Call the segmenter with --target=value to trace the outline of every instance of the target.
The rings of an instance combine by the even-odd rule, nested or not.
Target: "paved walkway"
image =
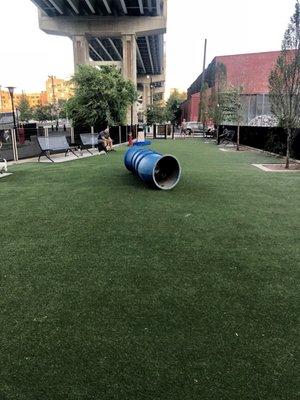
[[[69,152],[66,157],[63,153],[55,154],[51,154],[51,158],[53,159],[55,163],[59,163],[64,162],[76,160],[89,157],[100,155],[105,155],[104,151],[100,153],[99,153],[97,148],[90,148],[89,151],[93,154],[91,154],[86,150],[79,151],[81,150],[79,150],[75,153],[79,156],[77,157],[71,153]],[[7,164],[9,166],[13,165],[17,165],[27,163],[34,163],[38,162],[38,157],[33,157],[31,158],[21,159],[17,161],[8,161]],[[43,155],[40,160],[41,163],[53,163]],[[117,144],[112,147],[118,147],[128,143],[120,143],[122,144]]]

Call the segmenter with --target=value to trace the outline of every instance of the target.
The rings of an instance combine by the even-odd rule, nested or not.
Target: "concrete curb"
[[[242,145],[242,146],[251,150],[253,150],[257,151],[261,153],[267,154],[271,156],[273,156],[277,158],[285,159],[285,157],[276,153],[270,152],[265,150],[254,148],[250,146]],[[296,163],[300,163],[300,160],[290,158],[290,161]]]

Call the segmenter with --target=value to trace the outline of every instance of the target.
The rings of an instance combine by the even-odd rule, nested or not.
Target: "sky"
[[[168,0],[168,19],[166,39],[167,68],[166,79],[167,92],[171,87],[186,90],[202,71],[204,39],[208,39],[206,65],[217,55],[223,55],[280,50],[282,38],[294,10],[295,0]],[[48,35],[39,30],[36,6],[29,0],[0,0],[0,35],[1,39],[0,54],[0,83],[1,87],[16,86],[16,92],[32,92],[44,90],[46,80],[48,75],[54,75],[61,78],[69,78],[73,72],[73,53],[71,39],[63,37]]]

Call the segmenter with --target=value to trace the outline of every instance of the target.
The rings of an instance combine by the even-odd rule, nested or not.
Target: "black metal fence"
[[[128,141],[128,137],[129,133],[132,133],[133,139],[137,137],[137,133],[138,129],[137,125],[127,125],[125,126],[112,126],[109,128],[110,136],[112,139],[114,144],[120,144],[125,143]],[[95,131],[91,127],[87,126],[78,126],[74,128],[74,143],[71,144],[79,145],[80,143],[80,134],[83,133],[89,133],[93,132],[95,135],[99,135],[99,130]]]
[[[13,134],[11,130],[6,130],[4,134],[4,139],[2,142],[2,147],[0,150],[0,157],[4,158],[8,161],[14,160],[17,157],[19,159],[29,158],[38,156],[40,153],[40,149],[38,144],[37,137],[40,133],[36,125],[37,124],[29,124],[24,126],[24,131],[21,131],[19,135],[16,135],[16,140],[15,142],[17,155],[14,151],[14,145]]]
[[[285,155],[287,146],[287,137],[286,133],[284,129],[280,127],[260,127],[240,126],[240,144],[275,153],[281,155]],[[300,128],[294,131],[293,139],[291,145],[291,156],[296,159],[300,159]],[[237,126],[221,126],[219,132],[221,135],[226,127],[226,129],[234,131],[233,139],[236,143],[237,131]]]
[[[167,139],[169,135],[173,137],[174,133],[174,126],[173,126],[169,124],[163,124],[159,125],[154,125],[153,128],[153,138],[156,139]]]
[[[17,132],[15,143],[14,141],[12,131],[10,130],[5,131],[5,136],[6,140],[2,140],[2,147],[0,150],[0,157],[10,161],[18,159],[33,158],[39,156],[40,152],[40,146],[39,148],[37,137],[40,136],[65,135],[70,145],[78,146],[81,144],[80,137],[80,133],[90,133],[94,130],[88,126],[78,126],[73,129],[69,128],[61,127],[57,129],[50,126],[37,126],[37,124],[27,124]],[[135,125],[131,126],[120,126],[110,127],[110,135],[114,144],[127,143],[129,133],[132,133],[133,139],[137,137],[138,127]],[[99,132],[94,131],[94,135],[98,135]],[[16,153],[14,150],[14,143],[16,144]]]

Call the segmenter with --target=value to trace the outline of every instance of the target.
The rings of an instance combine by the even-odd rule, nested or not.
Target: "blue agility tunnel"
[[[127,169],[139,177],[144,182],[151,187],[164,190],[169,190],[176,186],[180,178],[181,170],[178,160],[173,155],[163,155],[150,149],[151,148],[135,146],[127,150],[124,158],[124,162]]]
[[[138,141],[132,144],[135,146],[146,146],[151,145],[151,141]]]

